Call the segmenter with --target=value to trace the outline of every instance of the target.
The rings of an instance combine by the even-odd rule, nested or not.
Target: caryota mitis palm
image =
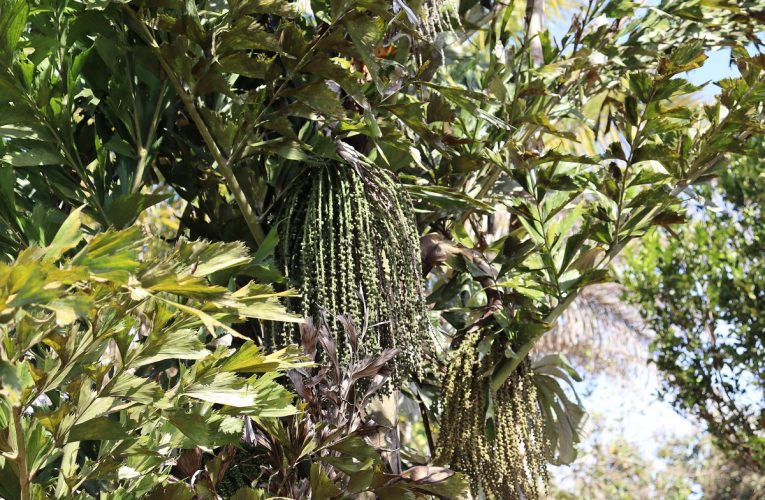
[[[229,284],[234,288],[250,279],[303,288],[297,311],[331,323],[339,353],[348,353],[348,338],[333,318],[347,314],[364,327],[370,353],[394,346],[402,350],[395,385],[418,400],[422,415],[442,432],[429,432],[434,459],[470,473],[475,495],[530,498],[540,494],[545,464],[573,461],[582,408],[564,386],[577,376],[561,355],[531,360],[532,348],[586,285],[608,279],[608,265],[628,242],[639,239],[651,226],[679,222],[680,198],[687,187],[720,169],[746,135],[762,131],[763,63],[743,48],[761,28],[761,8],[753,1],[734,6],[669,0],[648,11],[624,0],[592,0],[574,17],[570,31],[556,39],[530,18],[510,19],[517,10],[498,2],[307,2],[236,0],[227,3],[158,1],[36,2],[33,10],[15,0],[0,15],[2,30],[2,148],[0,221],[10,229],[0,242],[8,257],[34,240],[47,245],[55,231],[48,226],[78,206],[101,227],[131,225],[144,208],[170,197],[183,205],[178,235],[247,243],[255,255]],[[731,46],[743,76],[721,83],[722,96],[711,105],[690,107],[681,99],[698,90],[681,76],[704,63],[705,49]],[[253,338],[286,342],[280,328],[253,321],[240,330]],[[316,488],[332,480],[316,465]],[[436,344],[428,339],[429,318],[435,326]],[[501,460],[490,464],[491,451],[502,448]],[[417,255],[417,236],[423,236],[424,255]],[[581,154],[594,142],[598,154]],[[540,9],[529,1],[529,17]]]
[[[662,2],[660,12],[636,10],[630,2],[592,2],[576,15],[569,31],[557,40],[541,33],[542,59],[531,57],[528,38],[508,30],[507,11],[475,8],[465,15],[487,27],[448,47],[445,66],[422,89],[428,112],[418,114],[410,109],[407,118],[421,117],[441,143],[421,141],[404,178],[413,197],[421,231],[427,233],[426,268],[432,272],[429,300],[451,342],[453,356],[436,365],[420,395],[448,383],[441,398],[440,426],[438,460],[472,472],[475,490],[501,498],[536,496],[536,480],[545,474],[535,467],[538,452],[553,464],[573,461],[583,409],[563,387],[577,376],[562,356],[528,361],[533,347],[586,285],[609,279],[608,266],[628,242],[638,240],[650,226],[682,223],[680,200],[688,185],[702,181],[740,151],[746,135],[760,132],[762,61],[742,49],[760,22],[755,14],[742,23],[726,22],[726,9],[707,9],[685,2]],[[514,440],[522,423],[514,422],[501,409],[503,392],[524,386],[512,381],[529,369],[535,374],[536,403],[543,416],[545,432],[534,434],[537,443],[512,458],[481,451],[475,436],[487,436],[487,447]],[[716,104],[688,106],[684,97],[698,90],[679,75],[704,64],[704,51],[721,43],[732,44],[743,78],[721,82],[722,94]],[[735,8],[735,16],[760,9],[752,2]],[[581,154],[593,141],[599,154]],[[466,399],[460,389],[468,388],[478,397]],[[482,415],[455,422],[455,415]],[[707,32],[712,25],[722,27],[714,34]],[[472,351],[472,365],[463,359]],[[427,134],[408,132],[421,139]]]

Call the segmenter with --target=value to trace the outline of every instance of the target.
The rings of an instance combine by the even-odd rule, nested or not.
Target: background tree
[[[762,475],[741,466],[721,452],[707,434],[698,434],[681,439],[658,435],[655,442],[657,449],[651,456],[646,456],[646,451],[639,446],[623,438],[624,428],[608,426],[603,415],[593,417],[592,438],[581,458],[564,471],[560,471],[550,492],[550,497],[560,499],[586,498],[595,500],[644,498],[683,499],[698,497],[713,499],[750,499],[762,496],[765,486],[765,480]]]
[[[529,374],[528,353],[585,286],[606,278],[605,269],[626,243],[642,235],[650,225],[677,221],[678,195],[706,169],[716,169],[727,155],[711,144],[737,146],[741,137],[728,126],[677,102],[695,89],[675,76],[702,63],[703,49],[720,41],[698,35],[706,22],[720,23],[719,12],[692,10],[688,4],[668,2],[636,23],[619,19],[595,29],[594,18],[638,16],[628,4],[591,3],[559,45],[543,38],[544,65],[540,69],[528,54],[529,39],[514,38],[500,11],[486,23],[490,29],[475,33],[468,44],[455,46],[447,69],[437,74],[432,94],[454,106],[454,115],[431,125],[454,147],[447,154],[426,143],[420,150],[424,173],[402,177],[413,184],[410,190],[420,202],[425,262],[435,281],[430,299],[453,348],[460,346],[449,366],[440,366],[432,380],[447,380],[442,400],[439,455],[478,476],[472,488],[503,497],[520,496],[517,485],[534,485],[526,477],[515,477],[517,456],[502,455],[519,424],[505,427],[503,421],[513,413],[512,386],[523,393],[519,372]],[[543,435],[551,444],[546,453],[554,462],[568,462],[575,456],[571,445],[579,433],[578,404],[567,398],[561,384],[569,374],[560,365],[550,372],[564,380],[536,388],[548,427]],[[603,157],[578,156],[571,130],[587,127],[593,135],[616,128],[618,139],[603,145]],[[522,457],[527,468],[543,476],[531,456]],[[497,214],[510,214],[504,227],[496,227]],[[724,29],[730,39],[747,35]],[[472,405],[465,403],[465,388],[469,387]],[[608,63],[611,56],[626,65]],[[521,494],[533,497],[532,486]],[[455,91],[461,85],[473,93]],[[483,420],[474,415],[486,411]]]
[[[564,353],[574,366],[583,373],[586,379],[594,375],[606,374],[622,380],[627,380],[644,369],[648,359],[648,346],[651,339],[651,333],[644,324],[638,308],[623,298],[624,290],[622,285],[615,283],[605,283],[588,286],[561,316],[550,331],[543,336],[535,346],[535,351],[543,355],[547,353]]]
[[[679,410],[700,419],[715,438],[718,445],[732,456],[756,470],[764,471],[762,412],[765,408],[763,397],[763,321],[759,310],[765,286],[761,279],[763,234],[762,220],[764,203],[761,158],[765,150],[760,139],[750,143],[750,153],[736,161],[709,184],[695,188],[689,212],[691,222],[685,227],[670,231],[656,231],[642,248],[631,253],[625,279],[630,289],[630,298],[639,304],[648,324],[656,333],[653,345],[656,366],[664,377],[664,393]]]

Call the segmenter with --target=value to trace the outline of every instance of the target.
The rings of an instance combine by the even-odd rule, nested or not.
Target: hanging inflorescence
[[[367,352],[373,354],[385,348],[399,348],[401,352],[396,359],[396,377],[400,378],[403,373],[415,373],[421,361],[421,346],[431,338],[421,280],[419,241],[409,200],[402,194],[396,181],[386,172],[370,167],[357,169],[343,164],[329,164],[308,169],[304,180],[288,196],[283,213],[279,256],[286,276],[301,292],[302,297],[291,305],[306,316],[316,318],[323,314],[337,340],[338,354],[341,362],[348,361],[349,351],[345,331],[336,319],[337,315],[349,315],[366,335],[363,339]],[[285,325],[283,330],[273,330],[271,340],[276,346],[297,341],[297,330]]]
[[[425,0],[422,5],[422,12],[419,29],[423,37],[433,42],[440,32],[453,31],[452,26],[452,22],[459,22],[458,1],[450,0]]]
[[[448,370],[437,453],[437,462],[467,474],[471,479],[471,489],[476,496],[483,494],[486,498],[509,499],[535,499],[541,496],[548,478],[546,465],[548,448],[531,369],[528,363],[524,363],[490,401],[490,380],[487,376],[496,357],[492,353],[481,355],[478,348],[482,331],[477,330],[466,337],[456,351]],[[491,427],[486,418],[488,408],[491,419]],[[493,430],[487,433],[487,426]]]

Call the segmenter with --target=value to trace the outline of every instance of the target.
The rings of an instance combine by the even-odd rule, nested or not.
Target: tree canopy
[[[630,255],[628,280],[632,298],[639,303],[649,325],[657,334],[653,344],[656,366],[665,376],[665,393],[679,409],[701,419],[722,448],[751,467],[761,471],[765,461],[762,430],[763,328],[759,306],[765,289],[761,280],[763,228],[761,223],[763,202],[760,160],[763,149],[762,140],[752,141],[752,154],[738,159],[711,184],[698,187],[695,192],[698,202],[689,215],[693,219],[689,224],[670,233],[656,231],[642,248]]]

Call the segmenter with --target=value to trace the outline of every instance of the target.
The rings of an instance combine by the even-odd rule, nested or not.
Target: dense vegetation
[[[609,280],[609,267],[622,250],[654,227],[684,223],[683,203],[692,186],[708,180],[750,149],[746,139],[763,131],[765,59],[746,50],[764,23],[761,3],[664,0],[651,9],[627,0],[590,0],[557,39],[544,29],[544,3],[343,0],[300,2],[281,0],[0,0],[0,475],[2,497],[253,498],[445,497],[536,498],[544,493],[548,465],[573,462],[584,410],[569,386],[579,377],[561,353],[534,354],[534,348],[586,286]],[[729,46],[742,76],[721,81],[716,101],[702,106],[689,98],[699,89],[682,76],[703,64],[706,50]],[[399,422],[416,425],[427,446],[400,442]]]
[[[665,392],[677,408],[700,419],[721,448],[742,464],[759,473],[765,471],[765,438],[762,434],[763,411],[765,407],[761,390],[765,374],[763,363],[763,318],[759,318],[760,304],[765,290],[761,270],[763,266],[763,179],[760,166],[763,150],[762,140],[752,141],[752,155],[736,160],[731,169],[722,172],[715,184],[697,188],[697,201],[692,222],[671,234],[660,232],[652,235],[647,245],[631,255],[628,279],[632,294],[656,335],[653,345],[656,365],[665,377]]]

